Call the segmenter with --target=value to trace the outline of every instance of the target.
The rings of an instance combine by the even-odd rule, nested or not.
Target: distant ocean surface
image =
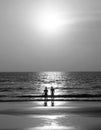
[[[101,72],[6,72],[8,73],[5,72],[1,73],[0,74],[0,101],[30,101],[34,100],[36,95],[42,95],[43,93],[44,88],[47,87],[49,91],[48,90],[48,94],[50,94],[50,88],[52,85],[55,89],[55,95],[69,95],[69,99],[72,100],[77,98],[77,100],[84,100],[82,99],[91,100],[101,100]]]

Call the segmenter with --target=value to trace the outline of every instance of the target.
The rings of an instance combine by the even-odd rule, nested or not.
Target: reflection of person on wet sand
[[[51,105],[54,106],[54,91],[55,91],[53,87],[51,87]]]
[[[47,103],[48,91],[47,87],[45,87],[44,92],[44,97],[45,99],[44,106],[47,106]]]

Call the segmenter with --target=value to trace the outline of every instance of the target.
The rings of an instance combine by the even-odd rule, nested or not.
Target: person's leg
[[[44,98],[44,106],[47,106],[47,95],[45,95]]]
[[[51,102],[51,106],[54,106],[54,97],[52,96]]]

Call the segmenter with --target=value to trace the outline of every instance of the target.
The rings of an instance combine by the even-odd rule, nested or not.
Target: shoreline
[[[53,99],[55,100],[47,99],[48,100],[40,99],[32,99],[28,100],[30,99],[26,100],[27,99],[23,100],[25,99],[20,100],[14,99],[15,100],[10,99],[12,100],[8,99],[10,100],[0,100],[0,104],[1,103],[5,102],[3,103],[10,102],[33,102],[44,101],[42,102],[47,101],[47,102],[50,101],[64,101],[62,102],[66,101],[69,102],[67,101],[72,102],[101,102],[101,99]]]

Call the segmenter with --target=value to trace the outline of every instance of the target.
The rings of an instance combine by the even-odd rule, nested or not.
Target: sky
[[[0,71],[59,71],[101,71],[101,12],[101,0],[0,0]]]

